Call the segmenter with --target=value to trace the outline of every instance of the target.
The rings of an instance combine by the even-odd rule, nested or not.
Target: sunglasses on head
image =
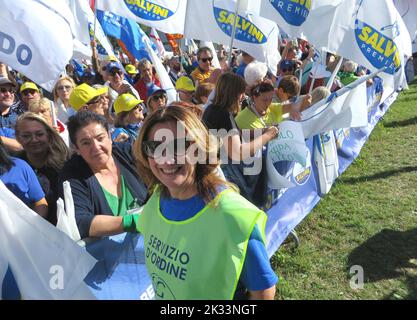
[[[7,93],[7,92],[12,94],[16,93],[16,89],[11,87],[1,87],[0,90],[1,93]]]
[[[208,57],[210,58],[201,58],[200,60],[205,63],[208,61],[210,61],[210,63],[213,59],[213,57]]]
[[[168,142],[163,141],[142,141],[142,149],[145,155],[150,158],[159,158],[163,156],[166,150],[170,154],[176,156],[182,156],[186,155],[187,150],[194,141],[188,141],[183,138],[179,139],[175,139]]]

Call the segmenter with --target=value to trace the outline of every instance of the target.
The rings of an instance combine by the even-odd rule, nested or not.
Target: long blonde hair
[[[45,129],[48,135],[48,152],[45,158],[45,165],[58,171],[61,170],[65,163],[69,157],[69,152],[68,148],[63,140],[59,134],[40,116],[30,112],[22,114],[17,120],[16,125],[16,137],[18,138],[20,134],[21,130],[21,126],[24,121],[36,121],[42,125]]]
[[[163,195],[168,196],[169,194],[168,188],[162,184],[152,172],[149,165],[148,158],[142,148],[143,142],[147,141],[150,130],[157,124],[170,122],[181,123],[184,125],[186,132],[191,138],[197,146],[198,151],[202,153],[203,157],[199,158],[196,164],[194,176],[188,176],[187,179],[193,179],[191,182],[196,185],[198,193],[208,204],[218,192],[218,187],[225,185],[234,188],[234,186],[221,178],[217,173],[219,162],[217,154],[219,145],[216,138],[209,134],[207,129],[196,114],[184,107],[172,105],[165,108],[159,108],[146,118],[142,126],[138,137],[134,146],[134,152],[137,162],[137,167],[139,175],[144,181],[147,186],[150,193],[154,191],[157,186]]]

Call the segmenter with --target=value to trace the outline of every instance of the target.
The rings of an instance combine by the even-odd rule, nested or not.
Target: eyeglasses
[[[140,104],[136,105],[133,109],[134,110],[139,109],[139,111],[143,111],[143,106]]]
[[[59,91],[61,91],[65,89],[66,91],[70,91],[68,90],[72,89],[72,86],[68,85],[64,85],[62,86],[58,86],[57,89]]]
[[[208,57],[210,58],[202,58],[200,59],[203,63],[207,63],[205,62],[209,61],[211,62],[213,59],[213,57]]]
[[[102,101],[102,97],[100,96],[97,97],[92,100],[90,100],[90,101],[85,104],[88,105],[88,106],[91,105],[98,103]]]
[[[117,75],[121,76],[123,75],[123,71],[121,70],[112,70],[110,73],[111,76],[114,77]]]
[[[26,89],[28,90],[24,90],[24,91],[20,93],[24,96],[28,96],[30,93],[30,95],[34,95],[38,92],[36,90],[32,89]]]
[[[4,93],[3,94],[8,92],[8,93],[12,94],[16,93],[16,89],[11,87],[1,87],[0,89],[0,93]]]
[[[164,151],[168,151],[171,155],[178,156],[182,156],[186,155],[187,150],[194,141],[188,141],[183,138],[179,139],[174,139],[167,143],[166,141],[142,141],[142,149],[146,156],[150,158],[159,158],[163,156]],[[154,153],[158,150],[157,154]]]
[[[164,94],[160,94],[152,96],[152,99],[155,101],[159,101],[157,100],[162,99],[166,100],[166,95]]]
[[[23,141],[28,142],[34,139],[35,138],[40,139],[46,136],[46,132],[38,131],[40,132],[30,133],[26,133],[26,132],[20,135],[20,137]]]

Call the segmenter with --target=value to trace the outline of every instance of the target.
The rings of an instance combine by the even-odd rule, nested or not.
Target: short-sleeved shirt
[[[36,175],[30,166],[23,160],[16,158],[12,157],[14,165],[10,170],[0,175],[0,179],[6,186],[13,193],[28,206],[31,206],[45,197],[45,195],[37,178]]]
[[[15,130],[10,128],[4,127],[5,128],[0,127],[0,136],[10,138],[15,139]]]
[[[259,117],[251,110],[252,109],[248,107],[243,110],[236,116],[235,120],[240,130],[241,129],[260,129],[265,127],[263,123]],[[265,115],[261,117],[267,126],[275,125],[282,121],[282,105],[278,103],[272,103],[268,108]]]
[[[275,273],[271,268],[265,246],[262,239],[261,233],[256,225],[249,239],[247,251],[243,267],[235,295],[235,299],[243,299],[245,288],[252,291],[257,291],[270,288],[278,282],[278,278]],[[161,197],[160,204],[161,214],[167,219],[171,221],[182,221],[190,219],[203,209],[206,205],[205,201],[198,195],[189,199],[183,200]]]
[[[210,77],[212,72],[213,71],[207,71],[209,72],[203,71],[198,67],[191,73],[192,80],[193,79],[197,84],[197,80],[199,84],[206,82]]]

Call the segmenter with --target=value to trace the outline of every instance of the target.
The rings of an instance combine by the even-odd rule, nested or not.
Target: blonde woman
[[[76,85],[74,81],[71,77],[66,76],[61,78],[57,81],[53,90],[54,97],[54,101],[57,109],[57,117],[62,123],[66,123],[69,117],[75,114],[76,110],[72,109],[69,103],[69,98],[73,89],[74,89]]]
[[[56,202],[58,198],[58,174],[63,167],[66,160],[68,159],[69,153],[67,146],[60,136],[46,121],[42,116],[28,112],[19,117],[16,124],[16,136],[17,140],[23,147],[23,151],[20,157],[27,162],[35,172],[42,188],[45,194],[46,199],[48,203],[48,213],[47,220],[56,225]]]
[[[232,186],[218,176],[217,144],[197,116],[185,107],[169,106],[168,108],[158,109],[145,120],[134,148],[138,164],[139,175],[143,178],[151,195],[140,214],[131,216],[132,224],[145,237],[146,262],[149,273],[153,275],[152,279],[157,299],[232,299],[236,298],[273,299],[277,277],[271,268],[265,248],[264,235],[266,214],[239,195]],[[176,258],[171,258],[157,247],[156,243],[162,243],[176,249]],[[167,269],[162,268],[162,263],[154,263],[163,259],[171,266]]]

